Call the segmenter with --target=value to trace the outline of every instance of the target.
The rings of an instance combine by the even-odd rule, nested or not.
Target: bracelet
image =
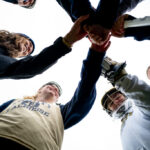
[[[69,48],[73,47],[72,46],[71,43],[70,45],[64,37],[62,40],[65,45]]]

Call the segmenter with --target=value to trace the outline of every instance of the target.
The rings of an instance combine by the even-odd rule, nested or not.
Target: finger
[[[80,23],[87,19],[89,17],[89,13],[88,15],[86,15],[79,17],[77,21]]]
[[[93,35],[93,33],[90,37],[92,41],[92,43],[96,44],[97,45],[101,45],[102,39],[100,36],[96,35]]]
[[[103,43],[102,41],[101,45],[105,45],[110,39],[111,38],[111,34],[110,32],[104,41],[103,39]]]
[[[87,33],[89,33],[88,29],[89,29],[88,25],[84,25],[83,28]]]
[[[104,46],[104,50],[106,50],[110,47],[111,43],[111,41],[108,41]]]

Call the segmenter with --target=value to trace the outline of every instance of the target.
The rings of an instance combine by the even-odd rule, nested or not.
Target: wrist
[[[72,47],[74,43],[70,35],[68,33],[63,39],[64,44],[70,48]]]
[[[103,49],[102,48],[102,47],[98,45],[94,44],[92,44],[91,47],[92,50],[99,52],[103,52],[103,53],[107,50]]]

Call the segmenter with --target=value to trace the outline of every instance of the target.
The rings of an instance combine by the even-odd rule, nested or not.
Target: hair
[[[51,81],[43,85],[39,88],[39,90],[46,86],[47,85],[54,85],[58,88],[59,94],[60,97],[62,93],[62,90],[59,84],[53,81]],[[38,96],[38,92],[35,93],[37,94],[30,96],[25,96],[22,98],[27,99],[31,99],[36,101],[36,99]]]
[[[6,51],[8,55],[8,56],[16,58],[14,57],[17,57],[19,51],[21,51],[20,47],[17,45],[17,41],[20,40],[20,36],[21,38],[22,36],[16,33],[11,33],[8,31],[4,30],[0,30],[0,46],[4,48]]]
[[[33,95],[35,96],[24,96],[23,99],[31,99],[35,101],[36,101],[37,95]]]

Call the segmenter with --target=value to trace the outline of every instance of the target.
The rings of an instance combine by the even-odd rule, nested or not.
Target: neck
[[[38,101],[50,103],[54,103],[56,100],[57,99],[53,96],[47,95],[42,96],[44,95],[41,95],[37,96],[36,100]]]

